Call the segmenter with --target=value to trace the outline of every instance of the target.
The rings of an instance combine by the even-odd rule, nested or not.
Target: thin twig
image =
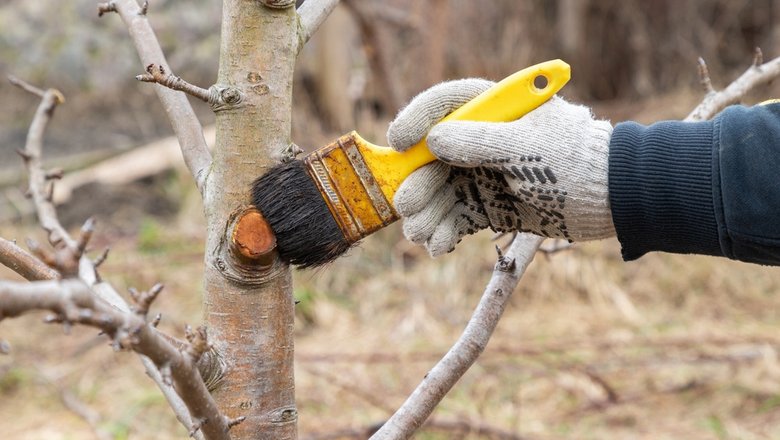
[[[31,85],[28,83],[12,75],[8,75],[8,79],[10,83],[20,88],[41,98],[43,98],[46,91]]]
[[[107,259],[110,251],[110,247],[106,247],[102,253],[93,261],[94,267],[97,268],[103,264]]]
[[[211,165],[212,158],[203,134],[203,129],[185,95],[162,86],[158,86],[154,88],[167,114],[180,145],[185,164],[192,175],[199,190],[203,195],[206,181],[207,171]],[[135,0],[114,0],[110,3],[115,11],[119,14],[126,26],[135,45],[143,66],[155,64],[163,67],[166,71],[170,70],[161,48],[145,14],[147,8],[139,7]]]
[[[700,121],[709,119],[729,105],[737,102],[751,90],[780,76],[780,57],[774,59],[763,64],[760,64],[763,59],[760,49],[757,49],[754,58],[753,63],[743,74],[724,89],[719,91],[712,89],[711,82],[703,60],[699,62],[700,75],[706,88],[709,84],[708,92],[702,101],[684,120],[689,121]]]
[[[300,33],[300,40],[305,44],[313,35],[339,3],[339,0],[307,0],[299,7],[297,11],[300,17],[300,22],[301,26]]]
[[[420,427],[451,388],[475,361],[486,346],[520,278],[532,260],[544,238],[528,234],[518,234],[505,256],[500,255],[492,276],[475,311],[460,338],[444,357],[434,366],[402,406],[382,427],[371,439],[407,439]]]
[[[754,53],[753,66],[758,67],[760,67],[763,63],[763,53],[760,47],[756,47]]]
[[[40,224],[48,233],[50,242],[54,245],[63,240],[66,247],[77,248],[76,243],[70,239],[67,233],[62,227],[56,217],[56,210],[49,196],[49,192],[47,174],[44,170],[42,164],[43,137],[47,126],[57,105],[64,103],[64,97],[60,92],[54,89],[42,90],[14,77],[9,77],[11,83],[42,98],[29,129],[24,149],[19,152],[23,159],[29,175],[29,192],[32,198]]]
[[[209,90],[196,86],[165,70],[164,66],[159,66],[155,64],[151,64],[146,68],[147,74],[136,75],[136,80],[144,82],[156,83],[176,91],[181,91],[199,99],[207,103],[211,103],[217,99]]]
[[[698,70],[701,84],[706,94],[714,93],[715,91],[711,81],[711,79],[708,67],[705,61],[702,57],[699,57],[698,62]]]

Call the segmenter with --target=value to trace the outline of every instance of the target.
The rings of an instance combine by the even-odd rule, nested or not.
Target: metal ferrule
[[[304,160],[311,177],[318,187],[332,214],[348,242],[353,243],[397,220],[399,217],[384,194],[367,164],[353,134],[343,136],[331,144],[308,155]]]

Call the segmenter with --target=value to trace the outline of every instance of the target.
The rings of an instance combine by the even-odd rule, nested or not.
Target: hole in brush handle
[[[542,74],[538,74],[533,80],[533,85],[536,89],[537,92],[541,92],[545,90],[547,88],[550,83],[550,82],[546,75]]]

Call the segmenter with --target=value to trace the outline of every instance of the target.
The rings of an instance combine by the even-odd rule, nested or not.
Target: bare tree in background
[[[117,13],[127,26],[146,72],[137,79],[152,83],[178,137],[184,160],[204,200],[207,225],[204,314],[207,326],[185,330],[186,341],[180,341],[156,331],[157,318],[148,316],[150,306],[163,287],[159,285],[131,293],[131,307],[97,273],[105,254],[93,259],[85,251],[95,226],[89,219],[75,238],[60,225],[51,197],[54,181],[62,175],[58,170],[44,170],[41,163],[43,129],[63,99],[56,90],[40,90],[18,79],[13,82],[42,99],[24,148],[20,152],[29,173],[30,191],[42,227],[47,232],[50,246],[29,243],[31,254],[9,241],[0,240],[0,262],[26,277],[30,283],[0,282],[0,319],[36,310],[49,310],[51,323],[90,325],[103,330],[117,348],[137,351],[149,375],[154,379],[191,435],[208,439],[294,439],[298,437],[293,370],[293,302],[290,269],[276,258],[274,237],[258,212],[248,204],[248,190],[253,180],[276,162],[293,159],[299,151],[290,138],[294,62],[302,47],[337,4],[338,0],[307,0],[296,10],[294,0],[225,0],[223,5],[221,57],[217,83],[206,89],[188,83],[171,72],[148,22],[149,5],[131,0],[113,0],[99,5],[99,14]],[[401,407],[374,435],[379,439],[407,438],[420,428],[443,397],[483,351],[514,289],[542,239],[520,234],[504,256],[501,251],[492,279],[462,336]],[[758,52],[753,66],[732,86],[715,93],[703,62],[701,73],[709,95],[690,118],[707,118],[752,88],[779,75],[780,59],[764,64]],[[213,156],[206,145],[202,128],[182,91],[207,102],[217,114],[217,141]],[[429,32],[441,45],[443,17]],[[439,14],[450,13],[445,1],[433,2]],[[349,3],[365,21],[367,16],[354,1]],[[388,90],[390,102],[398,100],[396,93]],[[440,58],[435,71],[445,69]],[[0,352],[9,349],[6,343],[0,343]]]

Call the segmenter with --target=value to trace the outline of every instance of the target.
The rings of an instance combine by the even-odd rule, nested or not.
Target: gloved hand
[[[489,80],[467,79],[442,83],[423,92],[402,109],[389,127],[387,135],[390,147],[403,152],[427,135],[428,148],[440,159],[417,170],[402,183],[394,198],[394,206],[403,220],[404,235],[411,241],[424,245],[433,257],[452,251],[463,236],[489,227],[498,232],[520,231],[572,241],[599,239],[615,235],[608,199],[608,146],[613,126],[607,121],[596,121],[588,108],[571,104],[556,96],[519,120],[501,123],[459,122],[436,123],[452,111],[494,85]]]

